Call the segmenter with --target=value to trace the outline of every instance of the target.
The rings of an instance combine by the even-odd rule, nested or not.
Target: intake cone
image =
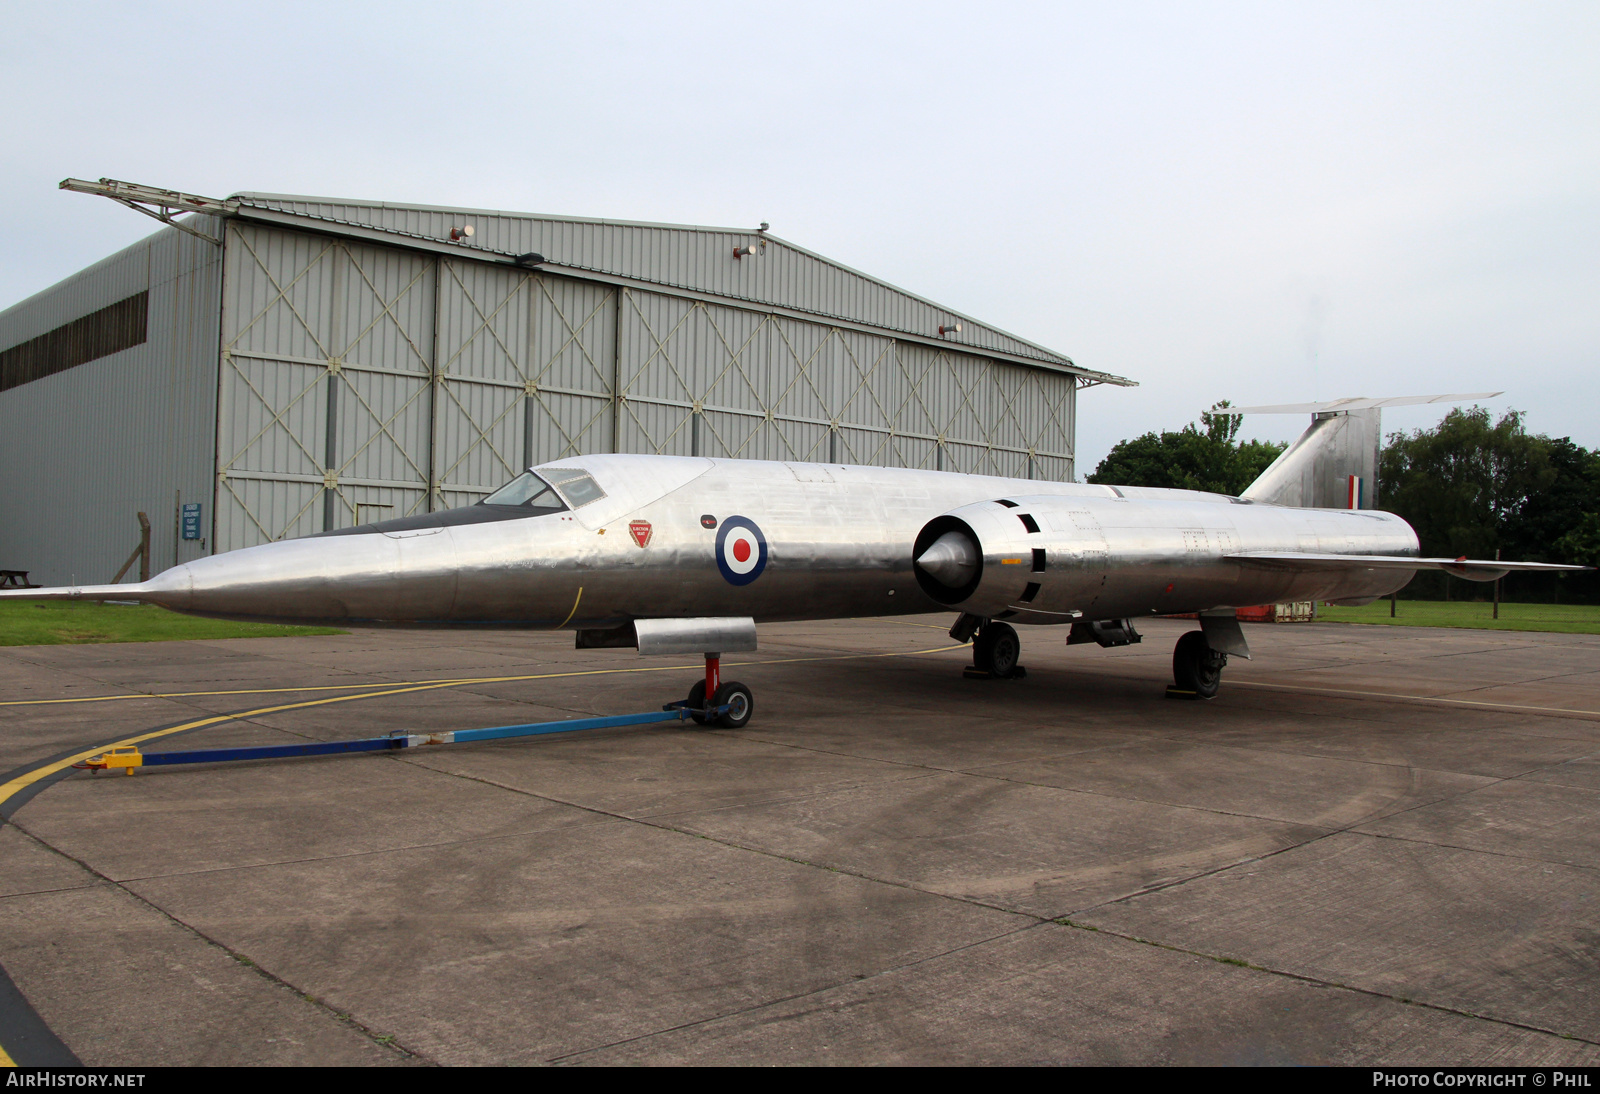
[[[969,536],[960,531],[952,530],[942,535],[916,558],[915,562],[918,567],[947,588],[958,589],[967,585],[978,570],[979,560],[978,549]]]

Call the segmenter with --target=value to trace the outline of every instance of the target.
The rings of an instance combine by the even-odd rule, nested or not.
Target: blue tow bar
[[[710,719],[729,710],[727,706],[692,712],[681,700],[660,711],[424,734],[396,733],[388,736],[335,742],[142,753],[134,746],[115,748],[75,766],[96,770],[120,768],[130,775],[136,767],[209,763],[387,751],[421,747],[575,732],[632,725],[688,721],[694,713]]]

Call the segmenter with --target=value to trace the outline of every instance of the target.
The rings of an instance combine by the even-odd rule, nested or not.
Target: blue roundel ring
[[[769,554],[767,540],[755,522],[742,516],[733,516],[722,519],[716,539],[715,551],[718,568],[724,578],[731,584],[738,586],[748,585],[759,577],[767,565]],[[739,557],[742,546],[745,557]]]

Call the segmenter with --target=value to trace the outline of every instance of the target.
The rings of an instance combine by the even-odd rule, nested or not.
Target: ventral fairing
[[[755,649],[756,623],[955,611],[954,638],[974,640],[975,669],[999,677],[1015,672],[1019,648],[1015,625],[1063,627],[1069,642],[1114,646],[1139,641],[1136,620],[1154,615],[1198,613],[1201,628],[1183,636],[1173,654],[1176,689],[1202,698],[1215,694],[1228,655],[1250,656],[1234,609],[1289,600],[1364,603],[1401,589],[1418,569],[1435,568],[1484,582],[1515,569],[1581,569],[1570,566],[1418,557],[1417,535],[1399,516],[1378,510],[1309,508],[1200,492],[1036,481],[910,469],[642,455],[593,455],[537,465],[479,504],[238,550],[180,565],[140,584],[31,590],[1,595],[27,599],[136,599],[190,614],[277,622],[433,626],[519,626],[573,630],[580,648],[628,647],[644,653],[705,653],[708,677],[691,691],[688,704],[727,724],[743,724],[754,707],[748,689],[719,681],[719,655]],[[1269,474],[1277,482],[1288,471],[1281,461]]]

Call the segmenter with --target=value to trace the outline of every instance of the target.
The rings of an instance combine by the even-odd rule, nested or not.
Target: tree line
[[[1512,409],[1495,420],[1486,408],[1452,409],[1436,427],[1388,435],[1379,460],[1379,507],[1400,515],[1417,531],[1423,554],[1438,557],[1494,558],[1497,550],[1509,560],[1578,563],[1600,567],[1600,454],[1570,440],[1526,432],[1523,414]],[[1204,490],[1239,495],[1287,446],[1237,438],[1241,416],[1228,414],[1225,400],[1179,431],[1146,434],[1117,444],[1086,480],[1095,483]],[[1590,572],[1553,575],[1508,575],[1502,586],[1503,599],[1600,603],[1600,578]],[[1425,599],[1483,597],[1489,589],[1430,571],[1419,574],[1401,596]]]

